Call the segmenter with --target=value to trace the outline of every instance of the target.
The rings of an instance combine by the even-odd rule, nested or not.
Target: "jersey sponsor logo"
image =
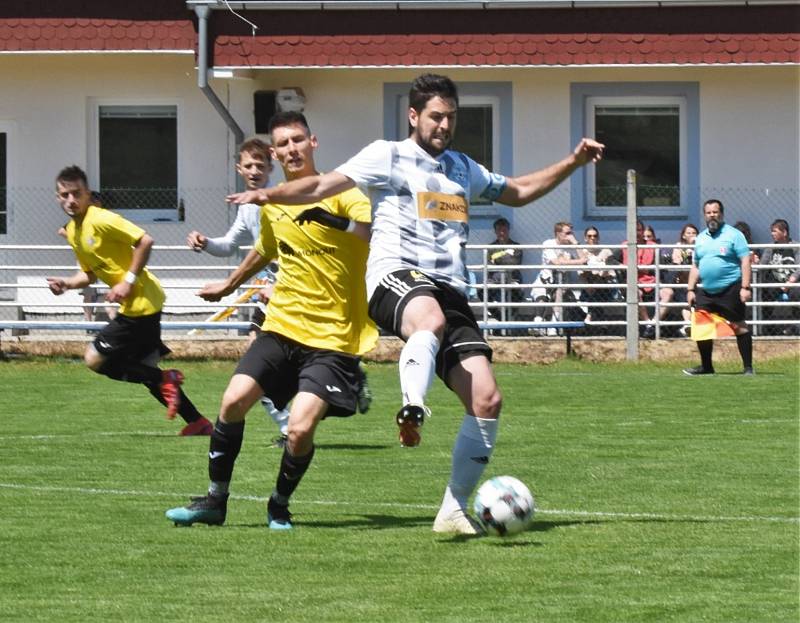
[[[466,223],[468,220],[468,204],[466,198],[462,196],[436,192],[421,192],[417,194],[418,212],[419,218],[427,220],[453,221]]]
[[[296,250],[284,241],[278,241],[278,247],[281,254],[288,256],[313,256],[336,255],[336,247],[326,247],[303,249]]]

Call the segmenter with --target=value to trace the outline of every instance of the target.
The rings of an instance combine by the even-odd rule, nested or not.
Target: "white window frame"
[[[91,188],[99,190],[100,170],[100,147],[99,142],[100,108],[108,106],[145,107],[157,107],[174,106],[176,111],[176,140],[177,158],[176,169],[177,203],[176,208],[116,210],[114,211],[130,221],[138,223],[167,222],[176,222],[180,221],[179,206],[182,201],[182,164],[183,160],[181,150],[182,121],[183,117],[181,101],[173,99],[134,99],[89,98],[89,116],[88,167],[87,173]]]
[[[595,125],[595,108],[600,107],[640,108],[655,107],[677,107],[679,112],[679,205],[649,206],[639,206],[640,212],[652,216],[680,216],[686,213],[688,200],[687,178],[688,168],[688,130],[686,102],[685,97],[675,96],[591,96],[586,99],[585,117],[588,136],[596,136]],[[586,167],[588,188],[593,190],[587,194],[587,215],[592,217],[617,215],[625,212],[625,206],[597,206],[595,201],[596,197],[596,167]]]

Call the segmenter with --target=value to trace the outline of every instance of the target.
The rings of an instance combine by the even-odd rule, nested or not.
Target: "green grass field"
[[[452,537],[432,534],[430,527],[449,473],[450,448],[462,415],[455,399],[437,380],[429,403],[433,411],[418,449],[397,446],[393,418],[400,399],[395,366],[369,365],[375,401],[369,414],[323,422],[317,434],[318,454],[294,499],[295,531],[272,534],[265,526],[265,501],[273,485],[280,452],[267,446],[275,431],[258,406],[251,413],[233,482],[226,526],[175,528],[163,512],[206,490],[208,438],[176,438],[179,422],[165,422],[162,408],[140,387],[107,380],[70,361],[14,360],[0,363],[3,458],[0,482],[0,619],[11,621],[182,621],[556,622],[687,621],[798,622],[799,579],[798,362],[780,361],[761,364],[755,377],[721,374],[708,379],[681,376],[679,365],[602,365],[568,361],[550,366],[497,365],[496,371],[506,401],[496,451],[485,476],[511,474],[529,484],[539,506],[530,530],[512,539]],[[187,393],[212,420],[233,362],[183,364]]]

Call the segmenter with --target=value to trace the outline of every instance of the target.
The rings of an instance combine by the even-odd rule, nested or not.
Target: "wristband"
[[[133,286],[136,282],[138,277],[134,272],[128,271],[125,276],[123,280],[127,283]]]
[[[352,233],[355,229],[356,225],[356,221],[352,220],[349,220],[346,228],[344,231],[347,233]]]

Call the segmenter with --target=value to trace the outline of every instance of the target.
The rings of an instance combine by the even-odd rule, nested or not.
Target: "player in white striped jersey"
[[[369,197],[372,205],[372,232],[367,277],[370,316],[383,328],[406,341],[400,356],[400,381],[404,404],[396,416],[402,445],[415,446],[420,442],[419,429],[429,411],[424,402],[435,372],[460,399],[466,411],[453,448],[450,479],[434,523],[433,531],[476,534],[481,531],[466,512],[468,498],[478,483],[492,454],[502,400],[491,366],[491,352],[468,305],[464,246],[467,242],[470,199],[485,198],[514,207],[521,207],[548,193],[580,166],[600,160],[604,146],[585,137],[565,159],[541,170],[513,178],[492,173],[462,153],[447,149],[454,135],[458,103],[457,88],[446,76],[427,74],[416,78],[409,93],[410,138],[399,142],[377,141],[330,173],[304,178],[280,187],[233,195],[228,200],[308,204],[358,185]],[[368,237],[369,227],[318,213],[320,222]]]

